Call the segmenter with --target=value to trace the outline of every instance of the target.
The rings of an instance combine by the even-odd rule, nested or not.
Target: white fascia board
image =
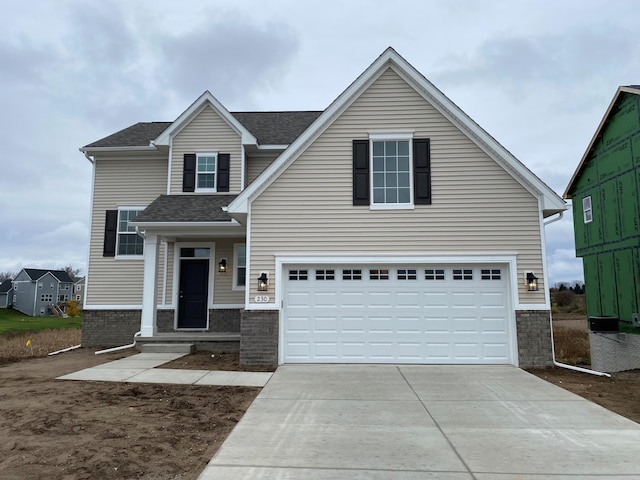
[[[266,188],[300,156],[313,141],[330,126],[332,122],[357,99],[360,93],[370,86],[383,72],[391,54],[397,55],[393,49],[389,48],[371,65],[344,91],[337,98],[299,137],[295,139],[276,161],[270,165],[237,197],[228,206],[229,213],[248,213],[248,203],[263,192]]]
[[[491,263],[509,263],[515,261],[517,254],[513,252],[504,252],[500,254],[493,252],[475,252],[462,254],[456,253],[445,253],[437,255],[430,255],[422,253],[407,253],[395,255],[384,253],[379,255],[371,254],[361,255],[350,253],[315,253],[311,255],[292,255],[278,252],[274,254],[276,261],[276,265],[280,264],[363,264],[367,263],[386,264],[421,263],[428,264],[455,264],[472,263],[476,264]]]
[[[163,132],[151,143],[154,145],[162,145],[169,146],[172,138],[195,118],[206,106],[211,106],[229,126],[241,136],[243,145],[257,144],[257,140],[219,101],[208,91],[206,91],[193,103]]]
[[[396,64],[391,66],[392,70],[416,90],[422,97],[466,135],[473,142],[495,161],[528,191],[534,196],[543,195],[543,210],[558,211],[563,211],[568,208],[562,198],[530,170],[494,138],[481,127],[444,94],[411,65],[404,60],[404,65]]]
[[[118,152],[141,151],[158,151],[157,147],[153,145],[147,146],[129,146],[107,147],[100,147],[80,148],[79,151],[86,154],[91,154],[103,152]]]
[[[441,92],[392,48],[388,48],[314,121],[308,129],[293,142],[287,150],[229,205],[229,213],[246,213],[248,203],[265,190],[302,152],[310,144],[384,72],[389,66],[441,113],[465,133],[500,165],[536,197],[541,194],[544,198],[543,205],[544,210],[559,211],[568,209],[562,198],[536,176]]]
[[[257,145],[258,150],[284,150],[289,147],[289,144],[267,144],[263,145],[259,144],[260,145]]]
[[[197,228],[200,227],[221,227],[225,228],[232,227],[240,227],[241,225],[234,220],[221,222],[136,222],[132,221],[128,224],[142,229],[147,228],[181,227],[187,229],[191,227]]]

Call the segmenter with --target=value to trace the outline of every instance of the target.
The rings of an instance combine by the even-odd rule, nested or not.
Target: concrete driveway
[[[201,475],[200,479],[299,479],[310,480],[357,479],[510,480],[640,478],[640,425],[512,366],[458,366],[300,365],[279,368]]]

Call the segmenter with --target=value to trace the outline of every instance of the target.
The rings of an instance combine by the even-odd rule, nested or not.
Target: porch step
[[[138,349],[142,353],[185,353],[189,354],[195,352],[195,345],[190,343],[147,343],[145,344],[139,345]]]

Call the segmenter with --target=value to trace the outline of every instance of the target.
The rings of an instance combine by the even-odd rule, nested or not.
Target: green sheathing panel
[[[598,259],[596,254],[583,257],[583,267],[585,280],[587,315],[590,316],[602,316],[602,310],[600,298],[599,279]]]
[[[616,275],[616,287],[618,299],[618,318],[630,322],[634,312],[638,312],[636,285],[638,267],[634,260],[636,257],[634,249],[626,249],[615,252],[614,256]]]
[[[590,151],[581,171],[572,188],[575,239],[577,255],[583,258],[588,316],[615,316],[630,323],[633,313],[640,311],[640,95],[622,93],[609,115]],[[587,196],[591,197],[593,222],[584,224],[582,200]]]
[[[598,255],[598,272],[600,281],[599,284],[601,307],[602,311],[600,315],[607,316],[618,316],[618,307],[615,260],[614,253],[610,252],[604,254]]]

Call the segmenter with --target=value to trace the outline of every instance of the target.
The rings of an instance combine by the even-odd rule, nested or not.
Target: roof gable
[[[614,96],[600,122],[581,160],[573,174],[564,193],[563,197],[571,200],[573,187],[578,180],[582,171],[597,140],[612,115],[615,114],[614,109],[620,98],[625,93],[629,94],[640,95],[640,86],[636,85],[632,85],[628,86],[619,86]]]
[[[7,293],[11,291],[13,287],[12,283],[12,279],[5,279],[0,285],[0,293]]]
[[[567,209],[565,201],[521,163],[508,151],[461,110],[393,49],[389,47],[320,115],[316,119],[305,132],[300,135],[278,159],[274,162],[247,188],[228,206],[229,213],[239,216],[248,214],[248,204],[261,193],[301,155],[346,109],[386,71],[390,68],[421,95],[427,101],[467,136],[531,193],[541,199],[541,205],[545,217]]]
[[[180,131],[202,112],[207,106],[211,107],[226,123],[242,137],[242,143],[246,145],[258,143],[254,135],[221,104],[209,91],[205,91],[201,96],[152,142],[152,144],[157,146],[162,145],[168,146],[172,137]]]
[[[40,269],[24,268],[22,271],[33,281],[39,280],[41,278],[49,274],[59,281],[63,283],[73,283],[73,280],[69,276],[67,272],[63,270],[52,270]]]

